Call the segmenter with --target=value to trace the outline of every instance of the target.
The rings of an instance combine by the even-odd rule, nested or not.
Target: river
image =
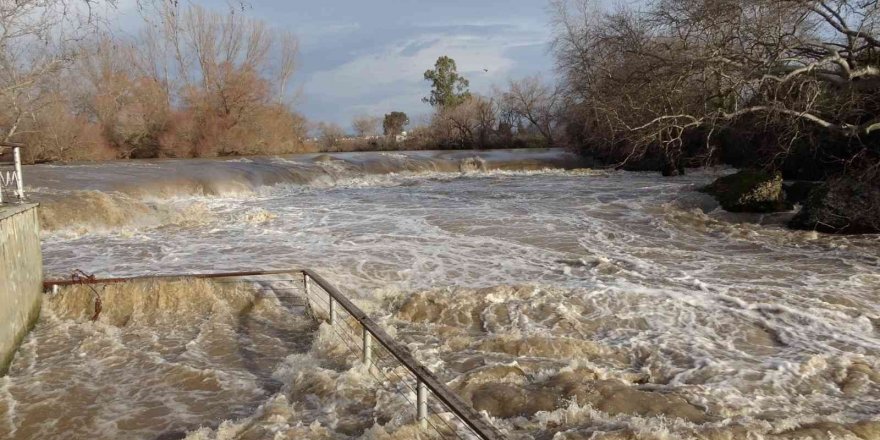
[[[349,295],[467,401],[491,417],[509,438],[584,439],[880,438],[880,236],[832,236],[783,228],[786,215],[729,215],[696,189],[731,169],[692,170],[683,177],[665,178],[653,173],[589,170],[574,155],[558,150],[527,151],[360,153],[243,159],[139,161],[25,168],[26,182],[42,209],[44,263],[48,277],[67,277],[76,269],[102,276],[308,267],[318,271]],[[325,326],[312,323],[298,305],[284,305],[284,297],[255,301],[255,292],[183,280],[166,286],[113,287],[106,291],[101,318],[92,323],[88,292],[81,288],[46,297],[41,318],[0,385],[0,438],[328,438],[415,438],[407,400],[375,381]]]

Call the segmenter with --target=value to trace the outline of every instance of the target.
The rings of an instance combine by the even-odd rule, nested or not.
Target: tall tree
[[[549,146],[556,146],[556,133],[560,119],[559,115],[564,104],[561,87],[544,84],[539,76],[533,76],[517,81],[511,80],[509,84],[509,90],[504,92],[501,96],[501,103],[502,113],[519,121],[525,120],[540,133]]]
[[[354,118],[352,122],[352,127],[358,137],[366,137],[378,135],[378,130],[380,119],[372,116],[362,115]]]
[[[429,103],[431,106],[443,108],[456,106],[467,100],[470,96],[470,92],[468,91],[469,81],[458,74],[456,62],[451,58],[447,56],[443,56],[437,59],[434,69],[428,70],[424,73],[424,79],[432,82],[432,89],[429,97],[423,98],[423,102]]]
[[[384,134],[388,136],[393,136],[401,134],[404,130],[405,126],[409,124],[409,118],[404,112],[395,111],[385,115],[383,123]]]

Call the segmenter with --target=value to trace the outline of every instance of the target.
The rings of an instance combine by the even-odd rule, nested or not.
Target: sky
[[[248,0],[245,12],[250,16],[262,19],[275,28],[294,32],[300,39],[299,68],[293,83],[297,92],[297,109],[312,121],[335,122],[350,130],[352,117],[360,115],[380,116],[392,111],[405,111],[415,122],[431,111],[420,99],[429,94],[429,84],[422,76],[440,56],[447,55],[456,60],[459,72],[470,80],[472,93],[490,93],[493,85],[503,86],[509,79],[538,74],[548,77],[553,76],[553,60],[547,49],[551,36],[547,0]],[[192,2],[214,9],[228,9],[229,5],[225,0],[192,0]]]
[[[550,38],[549,19],[544,0],[446,0],[438,1],[416,0],[335,0],[283,2],[264,0],[253,4],[253,13],[269,22],[293,30],[301,39],[300,68],[297,81],[301,91],[300,109],[309,119],[335,122],[347,126],[355,115],[381,115],[395,110],[404,111],[414,120],[431,109],[420,99],[429,94],[430,84],[422,78],[425,70],[432,68],[437,58],[446,54],[456,60],[460,73],[470,80],[472,92],[489,93],[494,84],[501,86],[509,79],[534,74],[552,75],[553,61],[547,50]]]

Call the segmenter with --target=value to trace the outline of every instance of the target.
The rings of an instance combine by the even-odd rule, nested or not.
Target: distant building
[[[408,136],[406,131],[404,131],[397,135],[395,137],[395,142],[397,143],[405,142]]]

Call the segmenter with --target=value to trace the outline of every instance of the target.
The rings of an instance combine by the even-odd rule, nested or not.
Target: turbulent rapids
[[[786,214],[766,216],[728,214],[696,189],[727,170],[695,170],[683,177],[591,170],[565,151],[534,151],[310,155],[259,159],[166,161],[34,167],[25,170],[40,206],[47,275],[61,277],[77,269],[108,276],[310,266],[340,287],[464,399],[513,439],[880,439],[880,236],[839,237],[783,229]],[[40,320],[0,384],[0,438],[288,439],[410,439],[422,435],[394,378],[406,371],[384,371],[380,385],[328,326],[310,320],[295,285],[280,289],[260,284],[181,279],[90,288],[78,285],[47,296]],[[95,316],[95,294],[101,297],[101,312]]]

